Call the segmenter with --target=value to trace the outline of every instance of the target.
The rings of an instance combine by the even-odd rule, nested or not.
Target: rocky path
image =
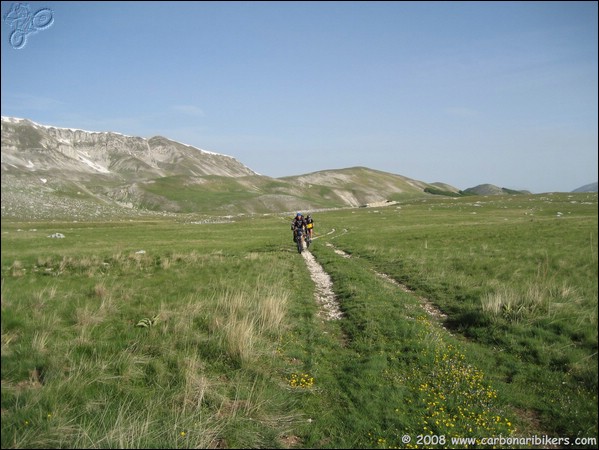
[[[317,262],[312,254],[307,250],[303,250],[302,255],[306,263],[312,279],[315,285],[315,297],[317,302],[320,306],[319,316],[326,320],[336,320],[342,318],[343,315],[340,309],[335,295],[332,289],[332,282],[329,274],[325,272],[321,265]]]

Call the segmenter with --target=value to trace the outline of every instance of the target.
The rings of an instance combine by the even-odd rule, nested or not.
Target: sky
[[[94,131],[111,131],[148,138],[159,135],[206,150],[232,156],[258,173],[275,178],[359,166],[392,173],[430,183],[441,181],[462,190],[485,183],[537,193],[572,190],[598,180],[598,2],[275,2],[2,2],[1,50],[1,116],[25,118],[41,124]],[[18,4],[22,19],[8,13]]]

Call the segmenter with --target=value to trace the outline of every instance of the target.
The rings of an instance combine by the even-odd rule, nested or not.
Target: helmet
[[[302,216],[302,213],[301,212],[297,212],[296,217],[301,216]]]

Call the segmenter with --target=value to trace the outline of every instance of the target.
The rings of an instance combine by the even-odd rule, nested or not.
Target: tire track
[[[448,316],[441,311],[429,300],[421,296],[416,295],[416,293],[408,287],[386,274],[372,270],[379,277],[392,284],[400,289],[404,292],[411,294],[417,297],[420,302],[422,308],[433,318],[437,320],[442,321],[446,319]],[[335,253],[344,258],[351,258],[351,255],[337,248],[332,244],[328,243],[326,245],[332,248]]]

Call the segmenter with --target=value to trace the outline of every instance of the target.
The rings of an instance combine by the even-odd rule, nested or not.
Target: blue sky
[[[445,182],[463,190],[483,183],[535,192],[568,191],[598,180],[598,2],[115,2],[22,2],[34,13],[43,8],[50,8],[54,22],[47,28],[28,35],[25,45],[16,50],[10,43],[11,27],[5,16],[16,2],[2,2],[1,115],[25,118],[42,124],[147,137],[160,135],[210,151],[231,155],[260,174],[276,177],[303,174],[320,170],[364,166],[428,182]]]

